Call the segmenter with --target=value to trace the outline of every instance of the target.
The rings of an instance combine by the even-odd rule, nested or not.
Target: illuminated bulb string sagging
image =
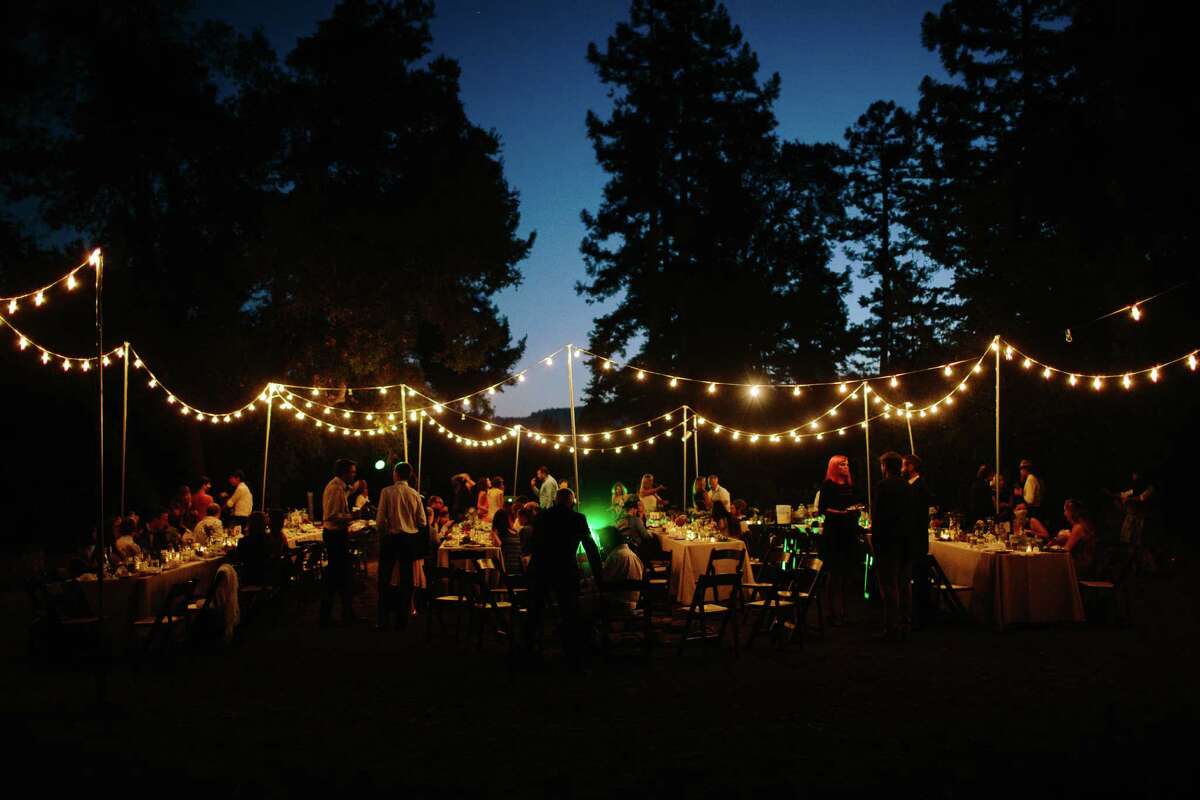
[[[96,366],[107,367],[113,359],[124,357],[123,346],[119,345],[112,348],[101,355],[78,356],[61,353],[39,343],[12,324],[10,318],[0,315],[0,327],[6,326],[14,333],[16,347],[20,351],[30,351],[38,355],[44,365],[56,365],[67,371],[77,368],[86,373]]]
[[[806,388],[852,385],[865,379],[842,377],[827,381],[796,383],[734,382],[691,377],[655,370],[592,352],[578,347],[577,352],[591,357],[595,368],[603,371],[622,370],[633,370],[638,381],[645,381],[648,375],[665,379],[670,388],[674,388],[681,382],[685,382],[704,385],[707,394],[716,394],[721,387],[748,389],[754,397],[766,389],[787,389],[797,396]],[[975,359],[967,358],[929,367],[909,371],[869,376],[864,380],[897,380],[903,377],[938,370],[949,370]]]
[[[501,380],[490,384],[476,391],[445,401],[439,401],[412,388],[399,383],[368,386],[334,387],[323,387],[292,384],[277,384],[281,394],[291,393],[304,397],[305,401],[322,408],[330,408],[340,412],[348,410],[352,415],[375,415],[392,413],[401,414],[401,407],[392,406],[376,410],[364,410],[342,409],[322,403],[318,399],[326,392],[373,392],[379,395],[387,395],[394,390],[407,389],[408,395],[424,398],[430,405],[422,407],[408,408],[408,412],[432,408],[436,405],[449,406],[462,404],[482,395],[493,395],[501,388],[525,382],[528,374],[539,364],[553,365],[555,357],[565,350],[565,346],[537,360],[535,364],[510,374]]]
[[[198,422],[207,422],[217,424],[224,424],[239,421],[257,410],[258,405],[268,402],[271,390],[271,384],[265,385],[251,401],[235,408],[222,411],[203,410],[183,400],[162,383],[161,379],[154,373],[131,345],[130,349],[133,360],[130,364],[131,368],[146,376],[145,386],[152,391],[161,390],[165,396],[165,402],[177,409],[182,417],[194,419]]]
[[[8,296],[0,297],[0,308],[4,309],[10,316],[18,313],[28,301],[36,308],[45,305],[47,301],[46,293],[60,285],[64,286],[69,291],[74,290],[80,282],[77,276],[80,271],[88,267],[98,267],[101,259],[101,251],[97,248],[91,252],[84,261],[54,280],[42,286],[24,293]]]
[[[1177,357],[1147,367],[1119,372],[1103,373],[1094,373],[1066,370],[1052,366],[1020,350],[1008,342],[999,339],[992,347],[993,351],[1002,351],[1006,361],[1019,362],[1023,369],[1038,372],[1045,381],[1053,380],[1057,376],[1066,376],[1066,384],[1071,387],[1084,385],[1095,390],[1103,389],[1109,380],[1119,381],[1124,389],[1132,389],[1140,378],[1145,377],[1152,383],[1158,383],[1166,369],[1178,365],[1184,365],[1192,372],[1196,372],[1200,350],[1194,349]]]

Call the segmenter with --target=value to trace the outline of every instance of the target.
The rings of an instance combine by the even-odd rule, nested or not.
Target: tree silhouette
[[[860,353],[876,362],[877,370],[885,372],[929,358],[939,345],[938,331],[945,323],[938,290],[930,286],[934,268],[926,261],[918,261],[916,235],[910,219],[922,188],[916,126],[911,113],[891,102],[877,101],[846,131],[847,171],[847,203],[853,210],[845,225],[846,255],[860,263],[859,277],[875,281],[872,290],[858,301],[871,312],[871,318],[853,329],[860,338]]]
[[[759,84],[757,59],[724,8],[710,0],[634,0],[628,21],[619,23],[603,49],[591,44],[587,56],[614,99],[607,119],[589,111],[586,125],[599,162],[609,176],[600,208],[581,215],[589,233],[581,245],[589,279],[577,287],[590,301],[620,296],[618,308],[596,320],[590,346],[599,352],[629,353],[661,369],[742,381],[830,373],[842,352],[846,313],[841,298],[847,280],[829,270],[829,232],[841,216],[835,148],[778,143],[773,108],[781,82],[776,74]],[[588,391],[594,400],[611,400],[620,385],[627,405],[636,404],[637,388],[625,374],[597,371]]]

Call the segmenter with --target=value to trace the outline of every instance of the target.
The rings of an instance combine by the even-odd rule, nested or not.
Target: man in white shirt
[[[538,493],[539,500],[539,504],[542,509],[548,509],[554,506],[557,493],[559,489],[559,485],[555,478],[549,474],[547,467],[542,466],[537,469],[537,476],[532,485]]]
[[[732,503],[730,493],[723,487],[719,485],[719,477],[715,474],[711,474],[708,479],[709,484],[708,489],[710,504],[719,501],[723,503],[727,511],[732,511]]]
[[[604,561],[602,576],[605,581],[642,580],[644,572],[644,567],[641,561],[624,540],[616,529],[606,528],[600,532],[601,536],[610,547],[608,554]],[[637,590],[614,594],[612,600],[621,606],[617,609],[628,613],[636,608],[640,594]]]
[[[207,506],[205,518],[198,522],[190,535],[193,541],[201,545],[207,544],[211,540],[224,538],[224,529],[219,516],[220,508],[214,503]]]
[[[330,624],[333,598],[334,593],[341,595],[343,624],[349,624],[355,621],[352,604],[352,579],[349,555],[349,541],[348,526],[351,519],[347,496],[349,484],[355,479],[357,464],[349,459],[340,459],[335,462],[335,474],[325,487],[322,498],[323,518],[323,540],[326,549],[327,565],[323,577],[323,586],[320,611],[320,623],[323,628]]]
[[[1043,501],[1043,488],[1039,478],[1035,475],[1035,467],[1032,461],[1024,458],[1020,463],[1020,472],[1021,486],[1014,490],[1014,494],[1022,499],[1027,509],[1027,516],[1031,519],[1037,519],[1042,520],[1041,509]]]
[[[239,535],[247,531],[248,519],[253,510],[253,499],[250,491],[245,482],[245,477],[242,469],[235,469],[229,474],[228,483],[234,489],[226,501],[226,506],[230,511],[230,528],[235,535]]]
[[[389,616],[391,611],[397,612],[397,627],[402,630],[407,627],[413,582],[413,562],[418,556],[421,535],[428,536],[426,515],[421,496],[409,483],[413,476],[412,466],[405,462],[398,462],[393,469],[393,485],[383,488],[379,498],[376,522],[380,537],[380,545],[377,580],[378,586],[377,621],[374,630],[387,630],[390,622]],[[398,597],[391,597],[391,575],[398,566],[399,572]]]

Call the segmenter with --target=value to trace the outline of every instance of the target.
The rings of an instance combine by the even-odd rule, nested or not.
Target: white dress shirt
[[[1022,498],[1027,505],[1038,507],[1042,506],[1042,487],[1040,482],[1035,475],[1031,474],[1027,476],[1022,492]]]
[[[231,509],[233,517],[247,517],[253,512],[253,501],[251,493],[244,481],[241,481],[238,485],[228,500],[226,506]]]
[[[559,487],[557,481],[552,476],[548,475],[539,490],[539,504],[544,510],[553,507]]]
[[[347,492],[348,488],[346,483],[339,477],[333,477],[325,487],[322,498],[323,530],[345,530],[349,520],[349,510]]]
[[[727,511],[731,511],[731,494],[722,486],[719,485],[709,491],[710,504],[719,501],[723,503]]]
[[[379,500],[376,520],[378,528],[382,534],[416,534],[422,526],[426,525],[426,513],[421,497],[405,480],[383,488]]]
[[[632,580],[642,580],[644,572],[644,567],[640,559],[626,544],[622,543],[613,549],[605,560],[603,567],[603,578],[609,581]],[[629,610],[633,610],[636,606],[639,599],[639,591],[617,593],[614,597]]]

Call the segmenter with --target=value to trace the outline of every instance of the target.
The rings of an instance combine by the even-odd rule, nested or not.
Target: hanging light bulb
[[[760,393],[760,388],[757,384],[750,386],[749,393],[752,398],[757,398]]]
[[[77,281],[73,272],[68,277],[66,282],[68,290],[73,290],[77,286]]]
[[[1042,372],[1043,378],[1048,380],[1051,376],[1051,370],[1049,367],[1045,367]]]
[[[488,395],[494,395],[496,394],[496,390],[494,386],[493,387],[489,387],[487,391]]]
[[[552,357],[547,356],[544,360],[544,364],[549,367],[553,365],[553,361]]]
[[[1125,374],[1122,379],[1122,384],[1125,389],[1130,389],[1132,385],[1132,380],[1130,374]]]
[[[973,372],[978,373],[982,372],[982,367],[980,363],[976,363],[973,368]]]
[[[522,373],[518,375],[518,382],[525,382],[526,378],[524,373]]]
[[[1140,321],[1143,315],[1137,303],[1132,305],[1130,311],[1130,315],[1134,321]]]
[[[896,388],[899,384],[898,378],[894,376],[890,379],[889,384],[892,388]]]
[[[644,370],[639,369],[636,374],[636,378],[640,381],[645,379],[645,374]]]
[[[677,387],[678,383],[678,382],[677,378],[673,377],[670,378],[669,385],[672,389],[673,388]]]
[[[1068,382],[1070,386],[1075,386],[1077,383],[1077,377],[1072,373],[1069,377]]]
[[[1100,390],[1103,385],[1103,380],[1098,376],[1093,378],[1092,385],[1093,390]]]
[[[1150,380],[1155,383],[1157,383],[1159,379],[1159,369],[1156,365],[1150,372]]]
[[[1013,356],[1013,349],[1011,345],[1006,346],[1004,356],[1006,360],[1012,360]]]
[[[19,349],[23,351],[27,349],[29,345],[28,341],[23,335],[19,340],[18,345]]]
[[[843,383],[839,384],[838,390],[840,394],[845,394],[848,389],[847,385],[843,382]]]
[[[11,299],[8,304],[8,313],[12,314],[16,312],[18,308],[18,304],[16,299]]]
[[[99,267],[101,258],[101,252],[100,248],[96,248],[90,253],[88,260],[89,265],[95,267]]]
[[[1190,354],[1187,360],[1187,364],[1190,370],[1195,371],[1197,368],[1197,359],[1195,354]]]
[[[953,369],[948,365],[943,368],[943,374],[948,377],[953,374]]]
[[[44,351],[43,350],[41,358],[41,362],[44,364],[48,364],[51,358],[48,352]]]
[[[577,348],[574,348],[574,357],[577,359],[581,358],[583,354],[583,351]]]
[[[611,371],[612,367],[612,362],[606,358],[602,363],[603,369],[607,371]]]
[[[1032,365],[1032,361],[1027,356],[1022,363],[1022,368],[1029,369]]]
[[[35,296],[34,300],[35,306],[40,307],[45,303],[45,299],[43,291],[38,291]]]

